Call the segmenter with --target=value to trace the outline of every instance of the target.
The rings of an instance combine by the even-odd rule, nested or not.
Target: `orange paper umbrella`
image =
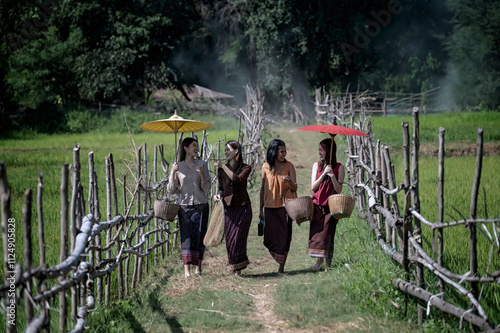
[[[167,119],[158,120],[145,123],[141,125],[140,124],[140,128],[148,131],[156,132],[171,133],[175,133],[175,152],[177,156],[177,133],[188,132],[192,132],[204,130],[209,128],[213,125],[204,122],[193,120],[185,119],[177,115],[177,111],[175,111],[174,115]]]

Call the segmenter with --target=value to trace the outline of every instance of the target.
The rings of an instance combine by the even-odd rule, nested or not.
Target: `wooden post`
[[[380,145],[380,140],[377,140],[376,147],[376,154],[375,161],[376,165],[375,167],[376,173],[377,185],[375,188],[375,195],[378,202],[383,203],[384,198],[383,197],[382,192],[380,189],[379,184],[383,183],[382,176],[381,156]],[[383,217],[381,214],[377,214],[376,217],[377,223],[378,221],[378,227],[380,231],[382,228]]]
[[[154,183],[156,184],[158,180],[157,173],[157,156],[158,148],[155,144],[153,154],[153,173],[152,178]],[[156,266],[158,262],[158,257],[157,257],[159,250],[160,249],[155,248],[154,253],[155,254],[153,257],[154,261],[154,265]],[[154,240],[156,245],[159,242],[161,238],[161,234],[157,233],[155,233]],[[159,222],[157,218],[155,216],[154,221],[154,226],[155,230],[159,228]],[[158,191],[154,193],[154,195],[152,203],[154,204],[154,201],[159,198]],[[161,249],[163,249],[163,245],[162,244]]]
[[[38,221],[39,243],[39,261],[41,267],[45,267],[46,260],[46,256],[45,251],[46,246],[44,238],[44,230],[43,207],[43,173],[39,173],[38,181],[37,194],[37,205]],[[45,281],[42,281],[42,291],[44,291]]]
[[[438,218],[437,222],[440,223],[444,222],[444,183],[445,169],[444,165],[445,157],[445,130],[442,126],[439,129],[439,141],[438,164]],[[444,264],[443,259],[444,247],[443,228],[438,228],[438,238],[437,261],[439,266],[443,267]],[[440,278],[438,282],[440,290],[440,294],[444,292],[445,285],[444,281]],[[442,298],[445,299],[445,294],[443,294]]]
[[[80,158],[80,147],[77,143],[74,149],[73,147],[73,169],[72,171],[73,181],[72,197],[71,204],[71,230],[70,228],[71,234],[71,248],[73,251],[76,236],[78,232],[77,231],[77,221],[78,202],[77,198],[79,193],[78,193],[81,181],[80,172],[80,165],[81,167]],[[76,318],[76,311],[75,316]]]
[[[413,107],[413,148],[412,171],[412,196],[413,210],[420,213],[419,184],[419,146],[419,114],[418,107]],[[415,219],[415,223],[414,236],[420,246],[422,245],[422,233],[420,219]],[[416,278],[418,287],[423,287],[424,283],[424,273],[423,266],[419,263],[417,263],[417,274]],[[424,309],[418,306],[418,323],[421,324],[424,316]]]
[[[134,258],[134,267],[132,277],[132,281],[131,286],[133,290],[136,284],[138,275],[138,271],[140,270],[139,266],[142,262],[137,255]],[[138,164],[137,181],[140,182],[141,180],[141,160],[142,162],[141,156],[142,146],[139,146],[137,153],[137,160]],[[141,215],[141,195],[140,190],[137,194],[137,205],[136,209],[137,215]],[[137,231],[136,236],[137,242],[140,242],[141,230],[140,225],[141,221],[136,221],[136,227]]]
[[[93,197],[94,201],[94,216],[96,223],[99,223],[101,219],[100,206],[99,200],[98,179],[97,174],[94,169],[93,175],[94,179],[94,187],[93,191],[94,193]],[[99,304],[102,304],[102,290],[103,278],[98,276],[96,283],[96,299]],[[98,249],[95,253],[96,265],[100,264],[102,260],[102,253]],[[101,248],[101,239],[100,234],[95,236],[95,244],[97,248]]]
[[[110,161],[111,181],[113,198],[114,206],[113,204],[114,212],[114,216],[119,216],[119,211],[117,195],[117,191],[115,171],[113,156],[110,152],[109,157]],[[122,299],[123,285],[123,265],[121,259],[118,265],[117,279],[118,287],[118,299]],[[117,241],[116,245],[117,253],[118,253],[121,245]],[[124,224],[127,222],[125,221],[122,223]],[[115,229],[118,230],[119,226]]]
[[[124,285],[124,296],[128,295],[128,275],[130,259],[130,255],[128,255],[125,261],[125,270],[123,279]],[[127,178],[125,173],[123,176],[123,197],[124,207],[128,207],[127,198],[127,191],[126,187],[127,181],[126,183]],[[127,246],[129,245],[127,240]],[[126,223],[127,221],[123,222]]]
[[[395,181],[395,177],[393,171],[393,165],[390,158],[389,149],[387,145],[383,145],[383,154],[387,176],[388,181],[390,189],[396,189]],[[392,197],[393,214],[397,214],[399,217],[399,208],[397,198],[397,194],[393,194]],[[392,247],[396,249],[396,230],[394,227],[391,231]],[[402,238],[401,241],[402,243]]]
[[[481,177],[482,169],[483,141],[483,129],[479,128],[477,131],[477,142],[476,163],[473,187],[471,194],[470,211],[470,215],[471,219],[476,219],[477,215],[477,203]],[[469,223],[470,233],[470,270],[471,276],[477,276],[478,265],[477,260],[477,250],[476,227],[474,223]],[[477,300],[478,294],[478,282],[471,282],[471,290],[473,295]]]
[[[37,207],[38,223],[39,245],[39,264],[42,269],[46,269],[46,253],[45,251],[46,247],[44,233],[43,203],[43,173],[39,173],[38,179],[37,194]],[[43,310],[44,314],[47,319],[45,324],[42,330],[47,333],[50,332],[50,310],[48,306],[43,306]],[[44,292],[46,289],[46,281],[44,280],[40,282],[40,286],[39,288],[40,292]]]
[[[106,184],[106,195],[107,211],[106,209],[107,215],[107,221],[112,220],[112,205],[113,207],[111,192],[111,178],[110,161],[109,156],[105,156],[105,166],[106,176],[105,180]],[[105,278],[105,299],[104,303],[106,307],[109,303],[110,299],[110,295],[111,275],[107,274]],[[106,245],[111,242],[111,229],[106,229]],[[108,249],[105,255],[107,260],[111,258],[111,251],[112,250]]]
[[[33,253],[31,235],[32,235],[31,228],[31,221],[32,215],[31,211],[32,207],[32,191],[29,187],[24,193],[23,218],[22,223],[23,221],[24,259],[24,270],[30,275],[33,261],[32,254]],[[33,310],[33,305],[30,298],[31,290],[31,284],[29,281],[27,284],[27,290],[24,294],[25,312],[26,323],[29,323],[33,318],[34,313]]]
[[[408,263],[409,246],[408,239],[408,234],[412,220],[412,216],[409,212],[411,198],[409,192],[410,194],[410,148],[409,131],[408,122],[402,122],[403,134],[403,140],[404,162],[404,175],[405,197],[404,225],[403,232],[403,250],[404,268],[407,273],[409,272]]]
[[[383,155],[383,145],[380,150],[381,156],[381,163],[380,163],[382,171],[381,173],[382,175],[382,185],[386,187],[388,183],[387,178],[387,170],[385,161]],[[387,242],[385,243],[390,243],[392,238],[392,229],[388,223],[385,223],[386,237],[385,241]],[[382,194],[383,202],[383,207],[388,210],[390,205],[390,199],[388,195],[382,191],[380,191],[381,196]]]
[[[80,213],[79,202],[80,188],[80,147],[77,143],[74,149],[73,147],[73,159],[72,180],[72,196],[71,203],[70,220],[71,250],[74,249],[76,237],[78,232],[78,220]],[[79,295],[77,287],[73,286],[71,289],[71,319],[73,324],[77,323],[76,322],[77,316]]]
[[[144,182],[146,185],[150,185],[150,177],[148,177],[147,158],[147,145],[148,144],[144,143],[143,158],[143,168]],[[144,196],[143,206],[142,210],[143,214],[147,214],[147,208],[148,198],[150,197],[150,193],[146,192]],[[149,254],[145,258],[145,264],[146,276],[149,272]],[[142,264],[141,269],[139,273],[139,277],[138,281],[140,282],[142,279]],[[146,250],[149,246],[149,236],[146,239]],[[150,229],[150,224],[149,222],[145,228],[147,233]],[[143,226],[141,234],[144,234],[144,228]],[[143,248],[141,245],[141,251]]]
[[[62,178],[60,191],[61,195],[61,210],[60,223],[61,227],[60,248],[60,262],[62,262],[67,258],[68,252],[68,215],[69,211],[68,204],[68,190],[69,168],[67,163],[62,166]],[[59,332],[66,332],[67,322],[67,306],[66,291],[59,292]],[[61,277],[58,282],[62,282],[66,279],[63,277]]]

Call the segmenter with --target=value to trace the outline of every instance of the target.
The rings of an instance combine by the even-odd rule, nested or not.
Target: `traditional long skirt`
[[[178,213],[180,226],[181,250],[184,265],[190,264],[194,265],[198,265],[200,260],[203,260],[205,248],[203,241],[207,231],[208,226],[209,208],[208,202],[207,204],[191,205],[181,205]]]
[[[310,257],[333,259],[334,239],[338,220],[330,215],[330,211],[328,206],[321,206],[314,203],[314,213],[313,218],[310,223],[309,241],[308,248]]]
[[[247,241],[252,218],[252,210],[250,205],[244,205],[233,207],[231,206],[225,207],[225,231],[224,231],[226,246],[228,257],[228,262],[232,270],[240,270],[244,269],[248,266],[249,262],[247,255]]]
[[[290,247],[292,236],[292,221],[287,215],[284,207],[278,208],[265,208],[264,211],[265,222],[264,235],[264,245],[278,264],[285,264]]]

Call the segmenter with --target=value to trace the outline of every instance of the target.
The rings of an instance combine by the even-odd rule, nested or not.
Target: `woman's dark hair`
[[[236,156],[237,166],[236,170],[237,169],[243,164],[242,149],[241,145],[238,141],[232,140],[231,140],[226,143],[226,144],[233,148],[238,150],[238,154]]]
[[[179,161],[184,161],[186,157],[186,152],[184,148],[185,147],[189,147],[189,145],[196,141],[197,142],[198,142],[195,138],[189,137],[187,137],[182,141],[180,154]]]
[[[326,152],[325,159],[324,161],[320,160],[318,166],[319,164],[319,170],[322,171],[326,165],[330,162],[330,151],[332,152],[331,157],[331,164],[333,168],[337,163],[336,154],[337,149],[335,141],[331,139],[324,139],[319,143]],[[332,146],[333,143],[333,148]]]
[[[274,170],[275,160],[277,158],[278,154],[279,147],[283,146],[287,147],[286,146],[285,142],[279,139],[273,139],[270,143],[267,150],[266,156],[266,160],[270,167],[270,170]]]

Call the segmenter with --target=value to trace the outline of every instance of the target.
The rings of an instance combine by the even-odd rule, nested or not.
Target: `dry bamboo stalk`
[[[148,144],[144,143],[143,158],[143,173],[146,184],[150,185],[150,177],[148,177],[147,151],[147,145]],[[145,196],[143,202],[143,206],[142,210],[143,214],[147,211],[147,204],[149,200],[150,202],[150,197],[151,193],[145,193]],[[145,259],[145,271],[147,275],[149,272],[149,256],[143,259]],[[139,276],[138,281],[139,283],[142,279],[142,264],[141,267],[140,265],[141,269],[139,272]],[[149,231],[149,223],[148,225],[144,227],[142,233],[144,233],[144,228]]]
[[[387,145],[383,145],[382,149],[387,175],[388,182],[391,189],[395,189],[395,180],[393,170],[393,166],[390,158],[388,146]],[[393,213],[399,215],[399,209],[397,201],[397,196],[392,194],[392,201]],[[392,247],[396,249],[396,229],[392,227],[390,239],[392,240]]]
[[[457,317],[465,320],[475,325],[476,326],[487,330],[492,328],[488,322],[482,318],[473,314],[470,312],[459,308],[447,302],[440,298],[435,296],[429,292],[419,287],[402,280],[394,278],[392,280],[392,284],[403,292],[408,293],[416,297],[425,301],[439,309],[444,312],[448,313]]]
[[[470,211],[470,215],[473,220],[477,217],[477,201],[480,184],[482,170],[483,140],[483,129],[479,128],[477,131],[477,142],[476,163],[474,179],[473,186],[471,194]],[[476,228],[475,224],[469,224],[470,234],[470,272],[472,276],[476,276],[478,268],[477,257],[477,249]],[[471,287],[472,293],[477,299],[478,295],[478,284],[475,282],[471,282]]]
[[[43,173],[39,173],[38,181],[37,194],[37,212],[38,216],[39,248],[39,258],[40,266],[44,268],[46,261],[45,248],[46,246],[45,241],[43,211]],[[43,290],[45,284],[45,280],[41,286]]]
[[[93,195],[94,201],[94,222],[98,224],[101,218],[100,208],[97,173],[94,169],[93,175],[94,179],[94,197]],[[96,282],[96,298],[98,303],[102,305],[102,285],[103,281],[102,278],[98,278]],[[99,265],[102,259],[101,251],[100,253],[99,251],[95,253],[96,265]],[[96,246],[101,246],[101,239],[100,235],[95,237],[94,241]]]
[[[68,164],[64,164],[62,168],[62,177],[60,193],[61,193],[61,212],[60,223],[61,227],[60,254],[60,262],[66,261],[68,250],[68,184],[69,172],[68,168]],[[59,332],[66,332],[67,322],[67,305],[66,292],[62,290],[59,294]],[[58,283],[63,283],[65,279],[62,275]]]
[[[413,107],[413,135],[412,139],[413,143],[412,168],[412,198],[413,208],[416,212],[420,212],[419,183],[419,145],[420,147],[419,138],[419,116],[418,107]],[[424,272],[422,266],[419,264],[417,264],[416,276],[418,288],[424,286]],[[422,235],[420,222],[417,218],[415,221],[414,235],[419,243],[422,244]],[[418,323],[422,324],[424,312],[419,306],[418,311]]]
[[[381,162],[380,163],[381,166],[382,184],[385,185],[387,184],[387,170],[383,152],[382,145],[380,147]],[[391,240],[392,231],[390,225],[387,223],[385,223],[385,240],[388,244]],[[383,207],[384,209],[388,210],[390,205],[390,199],[387,195],[383,194],[380,190],[380,195],[382,195],[382,199]]]
[[[140,270],[139,266],[142,262],[142,259],[140,262],[139,257],[136,256],[134,259],[134,267],[132,277],[132,281],[131,285],[132,289],[135,289],[136,284],[139,273],[137,272]],[[140,146],[137,151],[137,155],[136,158],[138,162],[137,169],[137,182],[139,183],[143,180],[141,179],[142,169],[142,161],[141,156],[142,146]],[[140,191],[137,195],[137,215],[141,215],[141,198]],[[137,242],[138,242],[140,235],[140,230],[139,223],[137,223],[136,229],[138,230],[137,235]]]
[[[487,320],[487,316],[477,299],[472,292],[463,287],[458,283],[450,279],[443,274],[438,270],[437,270],[431,265],[421,257],[413,256],[412,260],[428,268],[432,273],[441,278],[445,282],[456,289],[459,292],[468,298],[473,306],[485,320]],[[417,243],[413,238],[411,243]]]
[[[153,158],[153,180],[155,184],[158,180],[157,179],[157,150],[158,150],[156,145],[154,145]],[[158,252],[156,250],[155,252],[154,261],[154,265],[158,264],[157,263],[157,256]],[[159,224],[159,222],[157,218],[155,218],[155,229],[158,228]],[[160,235],[155,235],[155,242],[156,244],[159,240],[159,237],[161,237],[161,233]],[[156,194],[154,199],[156,200],[158,197],[158,195]]]
[[[110,161],[111,181],[113,197],[114,216],[119,216],[119,209],[118,205],[116,180],[114,162],[112,153],[109,154]],[[118,289],[118,299],[122,299],[123,283],[123,268],[121,260],[118,267],[117,279]],[[117,225],[117,233],[119,233],[119,229]],[[117,245],[117,251],[119,248],[118,243]]]
[[[380,185],[382,185],[382,178],[381,159],[380,140],[377,140],[376,147],[376,155],[375,166],[377,182],[376,182],[378,186],[375,187],[375,192],[376,200],[379,202],[383,202],[384,198],[383,200],[382,194],[380,190]],[[377,214],[376,218],[378,227],[380,230],[382,227],[382,223],[383,221],[381,216]]]
[[[32,233],[31,222],[32,215],[31,211],[32,207],[32,191],[29,187],[24,193],[23,217],[22,221],[23,227],[24,253],[24,269],[30,275],[33,261],[32,254],[32,244],[31,237]],[[28,323],[32,320],[34,313],[33,309],[33,305],[30,299],[30,295],[32,291],[31,285],[31,281],[27,281],[26,288],[24,293],[25,313],[26,322]]]
[[[39,173],[38,181],[37,194],[37,206],[38,222],[39,244],[39,257],[40,267],[44,268],[46,267],[45,242],[44,224],[43,211],[43,173]],[[41,323],[43,331],[47,333],[50,332],[50,313],[48,303],[47,306],[43,306],[43,313],[42,317],[44,318]],[[40,292],[44,292],[46,289],[46,280],[41,280],[39,287]]]
[[[404,170],[405,203],[404,215],[403,219],[405,222],[401,237],[402,237],[403,254],[406,261],[409,253],[408,242],[408,230],[412,230],[411,226],[412,222],[412,216],[409,211],[411,198],[409,194],[410,190],[410,152],[409,133],[408,122],[402,122],[403,134],[403,148]],[[408,267],[404,265],[405,271],[408,272]],[[407,263],[405,260],[405,265]]]
[[[111,187],[111,178],[110,161],[109,156],[105,156],[105,172],[106,170],[105,177],[106,187],[107,219],[108,221],[112,219],[112,210]],[[105,306],[109,306],[110,296],[110,283],[111,285],[110,274],[105,279],[105,298],[104,302]],[[109,228],[106,232],[106,244],[109,244],[111,239],[111,231]],[[110,250],[106,250],[106,259],[111,259],[111,254]]]
[[[445,170],[444,166],[445,156],[445,129],[441,127],[439,129],[439,140],[438,163],[438,223],[442,223],[444,220],[444,180]],[[437,262],[439,266],[443,267],[444,262],[443,261],[444,245],[443,230],[438,228],[438,241],[437,258]],[[444,292],[444,281],[440,278],[438,282],[440,290],[440,294]],[[443,294],[443,299],[445,298],[445,294]]]
[[[124,296],[127,296],[129,292],[128,287],[128,274],[130,258],[128,256],[125,262],[124,275],[122,278],[124,285]],[[123,196],[124,206],[128,208],[127,201],[127,189],[126,174],[124,174],[123,177]],[[132,204],[134,200],[134,197],[131,201]]]

